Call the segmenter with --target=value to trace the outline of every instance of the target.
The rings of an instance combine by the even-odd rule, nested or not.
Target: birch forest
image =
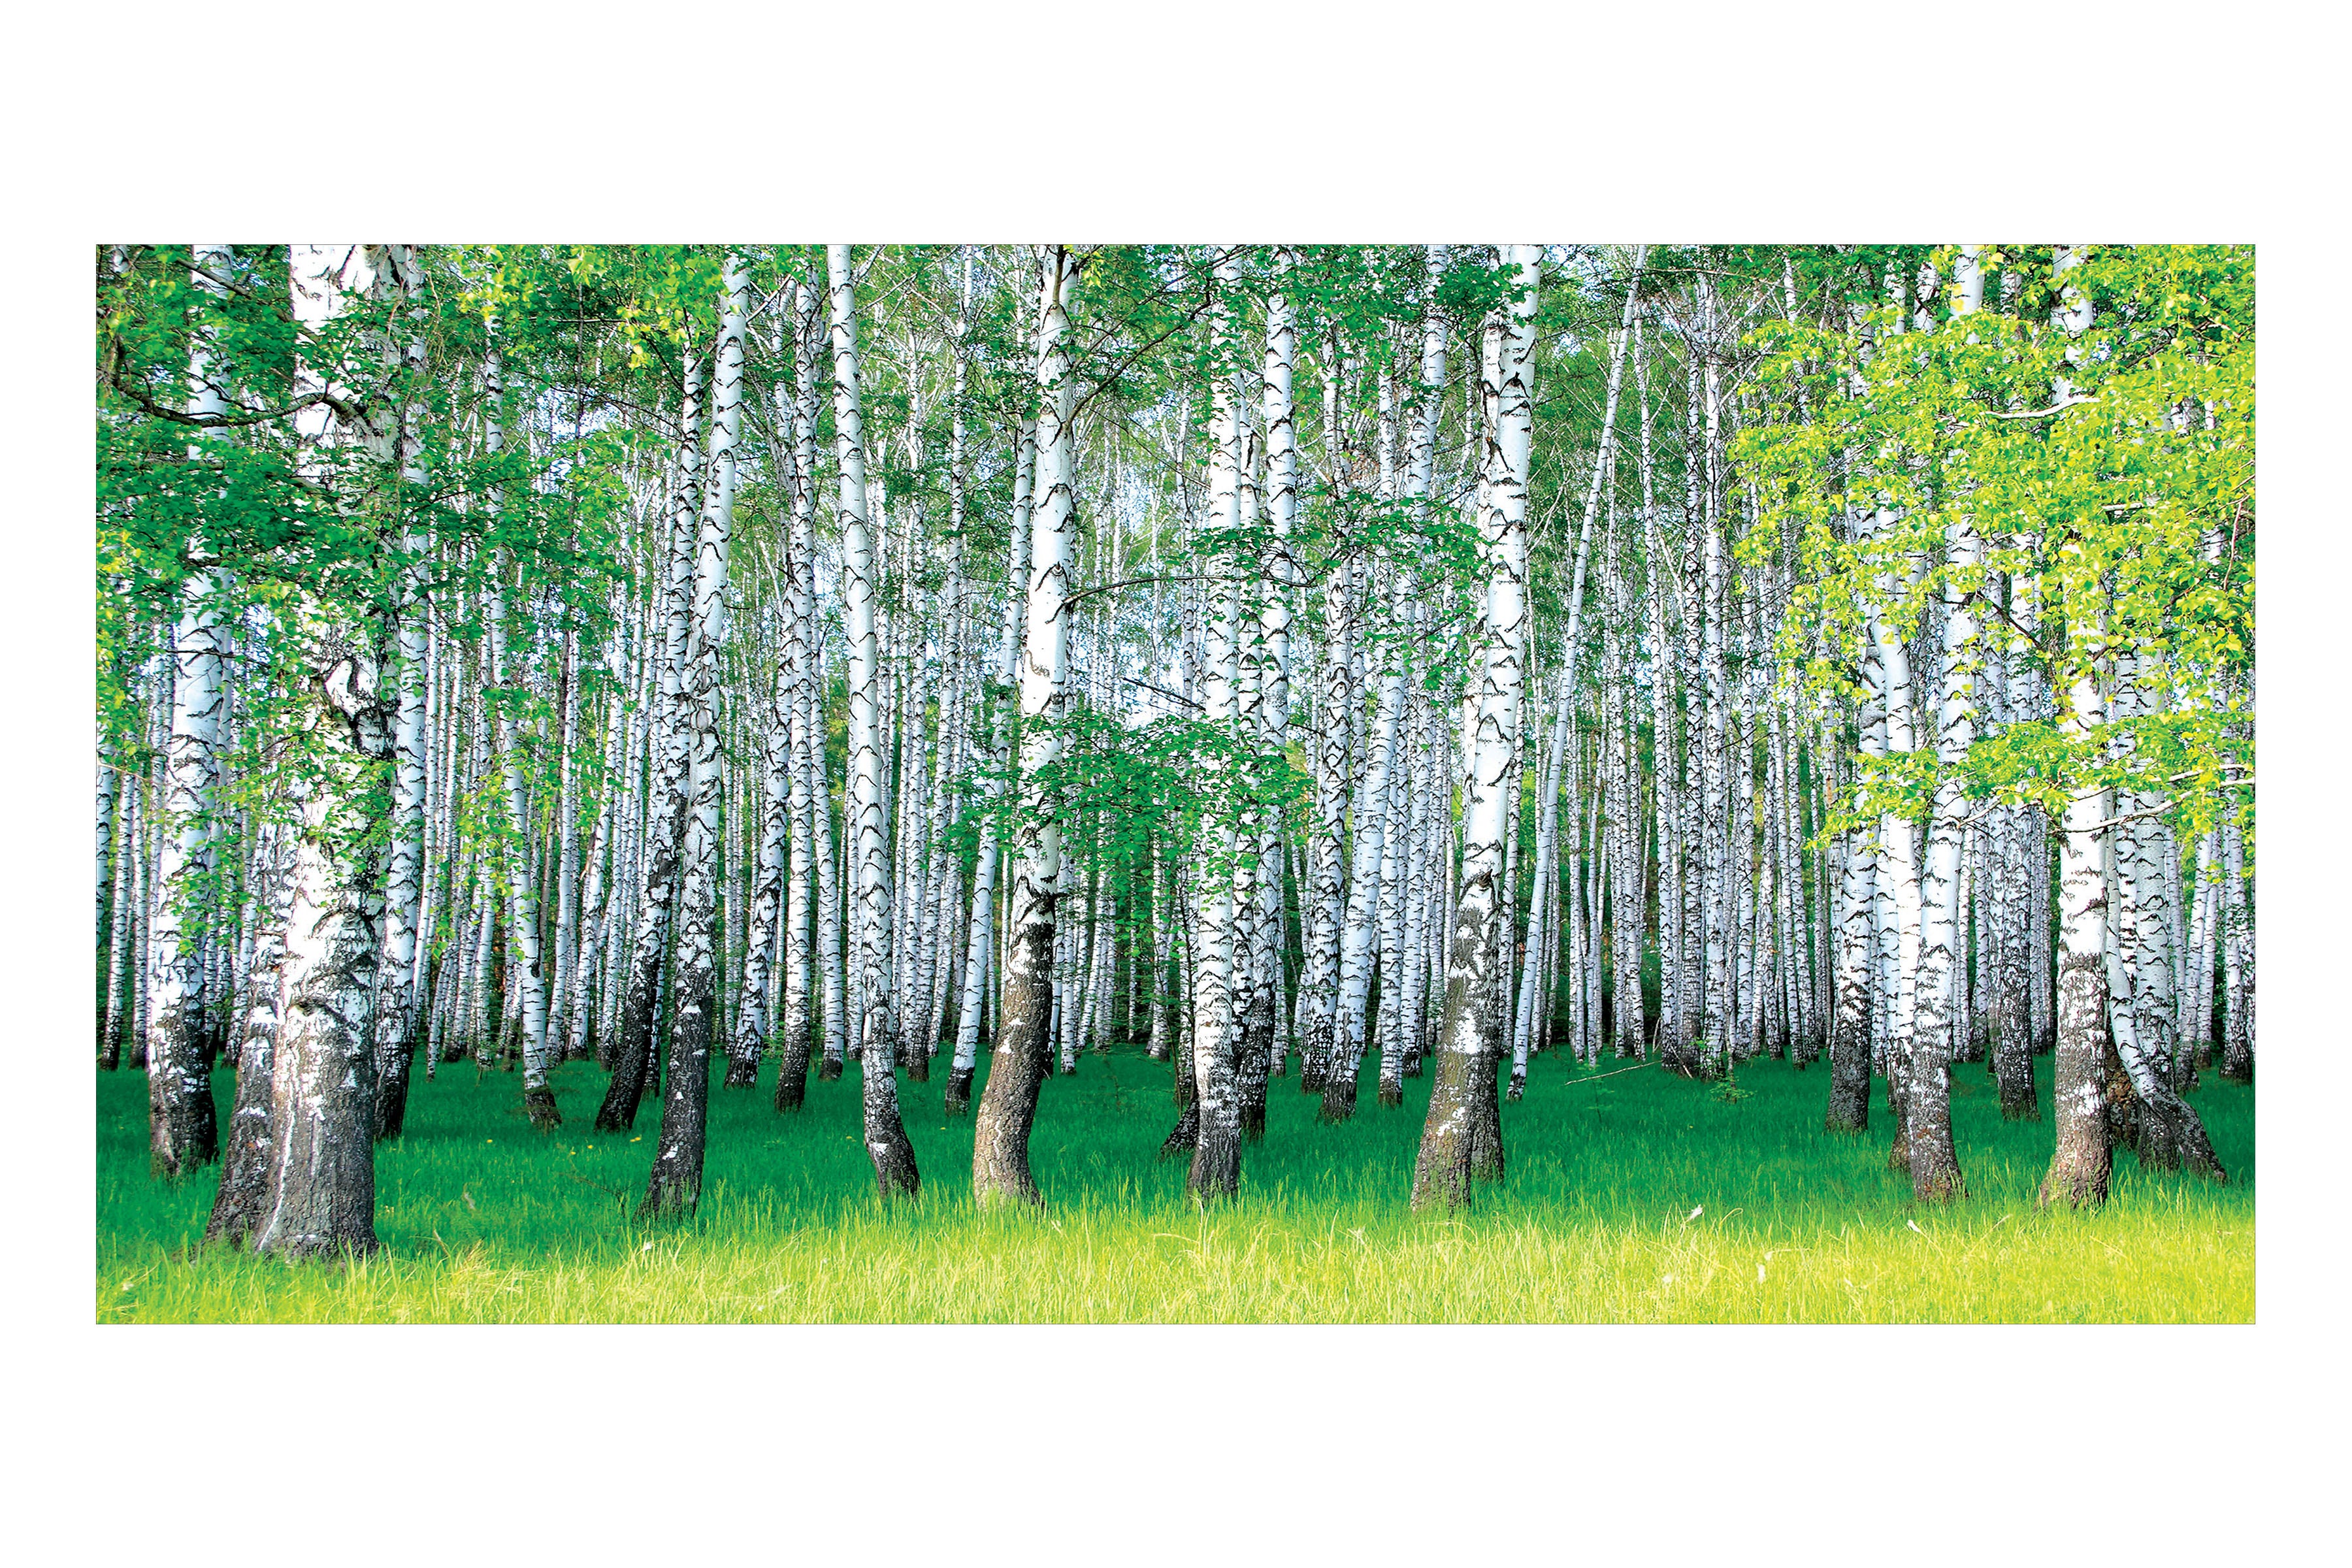
[[[378,1250],[378,1162],[442,1096],[494,1094],[523,1138],[604,1138],[627,1161],[633,1223],[687,1216],[731,1160],[713,1107],[756,1100],[772,1164],[804,1160],[813,1107],[846,1101],[882,1208],[947,1194],[1048,1216],[1070,1204],[1034,1147],[1043,1105],[1116,1070],[1121,1122],[1203,1209],[1248,1199],[1270,1121],[1311,1111],[1298,1160],[1368,1119],[1413,1117],[1418,1151],[1378,1176],[1398,1204],[1444,1215],[1507,1194],[1541,1073],[1642,1074],[1677,1105],[1736,1102],[1765,1074],[1802,1072],[1807,1150],[1875,1139],[1922,1215],[1969,1201],[1973,1149],[1953,1105],[1980,1092],[2024,1131],[2051,1209],[2105,1204],[2119,1153],[2188,1187],[2230,1180],[2200,1104],[2255,1063],[2254,255],[2248,246],[1908,245],[518,246],[128,244],[97,247],[95,1058],[101,1074],[143,1074],[152,1181],[217,1180],[204,1236],[288,1259]],[[921,1161],[910,1125],[965,1124],[971,1168]]]

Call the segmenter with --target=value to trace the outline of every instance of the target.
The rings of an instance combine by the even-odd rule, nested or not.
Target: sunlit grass
[[[1242,1202],[1203,1216],[1182,1201],[1183,1165],[1154,1159],[1173,1115],[1166,1066],[1122,1050],[1045,1087],[1032,1153],[1050,1205],[1042,1215],[975,1212],[969,1196],[971,1123],[940,1115],[942,1080],[899,1086],[926,1185],[916,1205],[882,1207],[858,1139],[858,1076],[812,1085],[805,1112],[779,1119],[761,1091],[715,1091],[705,1203],[690,1225],[639,1227],[628,1214],[643,1189],[660,1105],[649,1096],[635,1134],[596,1136],[588,1127],[604,1078],[587,1064],[557,1069],[566,1126],[542,1137],[523,1119],[519,1079],[457,1065],[415,1089],[405,1137],[377,1153],[380,1256],[352,1265],[291,1266],[198,1243],[217,1173],[173,1187],[147,1174],[143,1078],[100,1075],[96,1317],[102,1321],[2250,1321],[2254,1314],[2253,1091],[2210,1078],[2194,1099],[2231,1178],[2227,1186],[2142,1173],[2120,1154],[2112,1202],[2093,1215],[2040,1214],[2032,1198],[2049,1154],[2050,1123],[2003,1124],[1981,1067],[1956,1068],[1955,1129],[1972,1197],[1946,1210],[1915,1208],[1906,1181],[1886,1173],[1883,1090],[1871,1135],[1840,1139],[1819,1131],[1828,1077],[1767,1063],[1742,1068],[1737,1100],[1647,1069],[1595,1079],[1557,1055],[1537,1058],[1525,1100],[1504,1110],[1509,1171],[1503,1186],[1456,1219],[1412,1215],[1404,1204],[1429,1080],[1412,1081],[1403,1110],[1381,1110],[1369,1085],[1352,1124],[1320,1127],[1293,1077],[1273,1084],[1267,1139],[1245,1150]],[[215,1081],[225,1122],[232,1079]]]

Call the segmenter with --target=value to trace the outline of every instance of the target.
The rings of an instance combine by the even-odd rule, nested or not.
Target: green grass
[[[970,1197],[971,1123],[939,1113],[945,1072],[900,1091],[926,1184],[916,1205],[881,1205],[858,1138],[857,1075],[812,1086],[803,1115],[775,1117],[767,1092],[715,1091],[704,1202],[692,1223],[641,1228],[627,1212],[643,1190],[660,1107],[649,1098],[636,1134],[598,1137],[588,1130],[604,1077],[587,1063],[556,1072],[566,1126],[541,1136],[523,1119],[519,1078],[460,1064],[415,1087],[405,1138],[377,1152],[379,1257],[353,1265],[296,1265],[197,1246],[217,1172],[173,1186],[148,1175],[143,1075],[99,1074],[96,1318],[101,1321],[2252,1321],[2254,1310],[2253,1094],[2210,1076],[2194,1100],[2231,1176],[2226,1186],[2142,1172],[2118,1154],[2112,1201],[2095,1214],[2041,1214],[2032,1201],[2052,1142],[2050,1123],[2003,1124],[1981,1066],[1956,1068],[1955,1128],[1971,1198],[1946,1210],[1915,1208],[1906,1180],[1888,1174],[1882,1089],[1870,1135],[1835,1138],[1820,1131],[1828,1074],[1762,1062],[1741,1069],[1738,1100],[1648,1068],[1597,1079],[1557,1055],[1537,1058],[1524,1101],[1504,1107],[1507,1180],[1464,1217],[1414,1215],[1405,1203],[1429,1079],[1412,1081],[1402,1111],[1365,1100],[1352,1124],[1323,1128],[1292,1077],[1273,1083],[1267,1139],[1244,1150],[1242,1201],[1204,1216],[1182,1200],[1183,1163],[1153,1157],[1173,1118],[1167,1066],[1121,1050],[1046,1085],[1031,1150],[1050,1207],[1039,1215],[975,1212]],[[226,1071],[215,1082],[225,1125],[233,1083]]]

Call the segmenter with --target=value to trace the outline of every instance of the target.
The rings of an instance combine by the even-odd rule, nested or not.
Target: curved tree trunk
[[[659,1010],[659,983],[668,950],[685,816],[690,737],[680,697],[692,613],[697,536],[702,504],[701,358],[690,347],[687,353],[680,423],[679,471],[673,503],[653,745],[655,776],[651,781],[639,907],[616,1026],[612,1079],[593,1124],[599,1132],[631,1129],[653,1067],[654,1033]]]
[[[1019,665],[1020,791],[1008,884],[1007,936],[998,1021],[988,1074],[975,1118],[973,1190],[977,1203],[1044,1201],[1029,1165],[1028,1144],[1040,1089],[1050,1068],[1056,899],[1065,863],[1055,802],[1039,773],[1061,755],[1062,741],[1051,723],[1060,713],[1069,662],[1067,596],[1076,547],[1074,415],[1076,401],[1065,342],[1067,327],[1066,299],[1073,268],[1066,247],[1053,247],[1042,258],[1035,374],[1039,404],[1023,641]]]

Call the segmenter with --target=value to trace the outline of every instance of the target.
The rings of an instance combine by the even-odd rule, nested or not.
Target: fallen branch
[[[1634,1066],[1592,1076],[1586,1079],[1570,1080],[1571,1086],[1591,1083],[1657,1065],[1656,1058],[1637,1062]]]

